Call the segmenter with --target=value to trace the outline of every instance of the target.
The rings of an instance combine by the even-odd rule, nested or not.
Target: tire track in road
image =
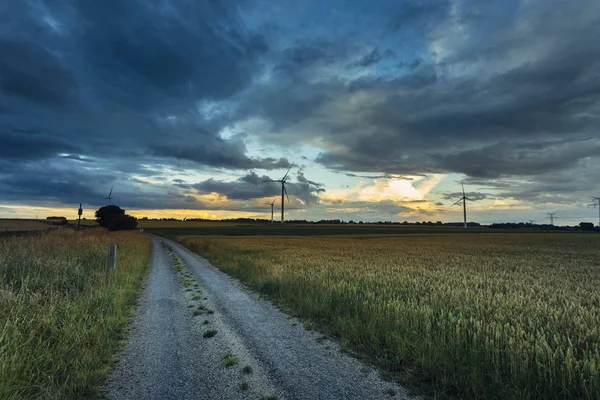
[[[335,343],[317,343],[318,334],[304,329],[300,324],[254,293],[246,289],[236,280],[219,271],[206,260],[173,241],[153,236],[152,263],[145,291],[132,326],[130,336],[119,363],[104,387],[104,394],[115,399],[260,399],[264,396],[276,396],[281,399],[408,399],[406,392],[395,384],[381,380],[373,369],[342,353]],[[172,249],[173,257],[181,261],[185,269],[179,274],[174,270],[166,248]],[[237,364],[227,367],[223,366],[223,358],[228,352],[237,356]],[[189,290],[192,278],[199,283],[199,290]],[[209,338],[203,337],[207,330],[215,330],[218,334]],[[194,310],[214,310],[214,314],[196,313],[194,317]],[[245,374],[242,368],[248,364],[253,372]],[[248,385],[239,386],[244,380]],[[181,285],[180,281],[187,285],[187,289]]]

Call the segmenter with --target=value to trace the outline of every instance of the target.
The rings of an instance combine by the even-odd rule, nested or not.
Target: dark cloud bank
[[[0,15],[0,191],[4,200],[97,201],[102,186],[116,180],[126,181],[131,173],[144,174],[158,173],[161,166],[204,166],[228,169],[283,168],[290,165],[286,159],[248,157],[243,140],[235,138],[227,140],[218,135],[223,123],[197,111],[205,103],[229,98],[248,86],[259,68],[258,59],[270,49],[264,37],[247,29],[239,18],[237,2],[181,1],[78,1],[65,2],[39,1],[4,2]],[[154,172],[144,169],[144,164],[156,165]]]
[[[210,168],[241,170],[287,168],[288,159],[249,157],[242,135],[224,139],[218,132],[238,121],[258,117],[270,123],[271,132],[253,132],[257,140],[288,146],[309,143],[323,149],[315,161],[329,168],[355,173],[396,174],[463,173],[487,185],[495,185],[501,196],[542,202],[545,193],[583,190],[597,181],[588,171],[599,164],[600,54],[600,4],[593,0],[583,0],[574,4],[558,1],[538,1],[513,13],[515,2],[466,1],[457,16],[451,18],[448,1],[406,1],[381,7],[379,19],[390,43],[411,43],[397,50],[378,42],[367,45],[321,38],[282,40],[246,26],[239,5],[252,9],[252,2],[170,1],[56,1],[7,1],[0,8],[0,199],[14,201],[94,202],[114,180],[129,182],[131,195],[145,184],[132,180],[131,175],[160,177],[165,169]],[[187,191],[218,192],[238,201],[277,194],[276,185],[255,184],[256,172],[230,182],[211,179],[198,183],[164,182],[158,195],[149,190],[129,207],[201,207]],[[288,189],[305,203],[312,204],[323,187],[299,174]],[[529,184],[501,188],[498,179],[507,177],[529,179]],[[229,105],[217,113],[207,112],[216,101]],[[270,79],[259,79],[266,72]]]

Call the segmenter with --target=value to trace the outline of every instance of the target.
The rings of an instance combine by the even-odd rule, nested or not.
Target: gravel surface
[[[321,338],[318,333],[306,330],[300,322],[286,315],[232,278],[215,268],[206,260],[170,240],[153,236],[152,263],[146,289],[135,317],[129,339],[119,363],[103,389],[108,398],[119,399],[260,399],[269,395],[282,399],[409,399],[405,390],[393,383],[379,379],[375,370],[340,352],[337,344]],[[228,353],[235,355],[235,364],[226,367],[223,359]],[[209,329],[217,332],[213,337],[203,337]],[[183,263],[183,271],[177,272],[173,267]],[[245,366],[251,366],[252,372],[243,371]]]

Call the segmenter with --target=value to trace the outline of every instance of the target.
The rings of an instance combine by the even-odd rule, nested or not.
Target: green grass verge
[[[110,371],[113,358],[126,334],[147,268],[150,251],[150,241],[147,235],[136,232],[110,233],[100,229],[80,232],[62,230],[33,237],[0,238],[0,361],[0,399],[37,398],[91,398],[99,395],[99,386]],[[105,271],[106,246],[110,242],[118,245],[117,267],[107,275]]]

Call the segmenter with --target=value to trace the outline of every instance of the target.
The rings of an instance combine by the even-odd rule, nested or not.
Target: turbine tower
[[[104,200],[108,200],[108,205],[111,205],[112,196],[111,198],[113,188],[112,185],[108,196],[104,198],[106,199]]]
[[[294,166],[294,164],[292,164],[282,179],[278,180],[265,180],[262,182],[280,182],[281,184],[281,222],[283,225],[284,221],[284,197],[287,197],[289,203],[289,197],[287,193],[287,191],[285,187],[286,180],[290,171]]]
[[[471,199],[466,197],[464,189],[464,185],[463,181],[461,181],[462,191],[463,196],[456,202],[451,206],[453,206],[458,204],[463,201],[464,226],[464,228],[467,228],[467,217],[466,202],[467,200],[472,201],[474,201]]]
[[[554,219],[559,217],[555,217],[555,214],[557,213],[547,213],[548,217],[550,221],[550,225],[554,226]]]
[[[598,207],[599,215],[599,222],[598,226],[600,227],[600,197],[592,197],[593,203],[588,206],[589,207]]]
[[[271,209],[271,223],[275,222],[274,221],[274,203],[275,203],[277,198],[273,198],[275,199],[270,203]]]

